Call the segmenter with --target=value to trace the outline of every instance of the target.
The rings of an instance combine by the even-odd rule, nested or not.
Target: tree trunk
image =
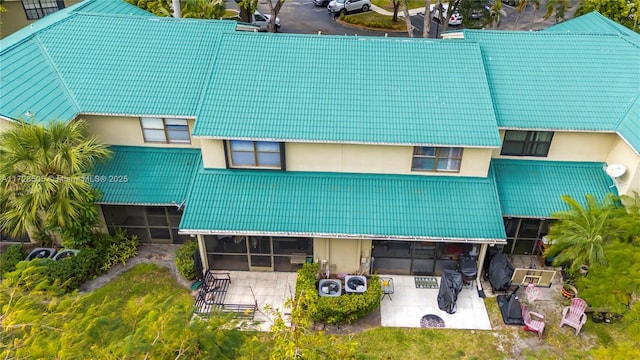
[[[442,2],[443,1],[439,0],[437,5],[439,10],[440,16],[440,26],[442,26],[442,32],[443,32],[447,31],[449,20],[449,18],[453,12],[454,2],[450,2],[449,5],[448,9],[445,13],[443,10]]]
[[[393,8],[394,8],[392,21],[393,23],[397,23],[398,19],[398,12],[400,4],[400,0],[396,1],[393,1]]]
[[[408,34],[410,38],[413,38],[414,37],[413,30],[413,26],[411,25],[411,21],[410,16],[407,5],[407,1],[405,1],[403,5],[403,11],[406,23],[407,29]]]
[[[280,10],[285,0],[277,0],[275,4],[276,5],[273,5],[272,0],[268,0],[268,4],[270,9],[270,16],[271,14],[270,20],[267,26],[267,31],[270,32],[277,32],[277,27],[276,29],[275,21]]]
[[[425,8],[424,12],[423,29],[423,38],[427,38],[429,37],[431,22],[431,13],[430,8],[431,2],[430,0],[426,0]]]
[[[251,14],[244,8],[240,8],[239,11],[239,15],[240,19],[242,22],[251,23]]]
[[[172,0],[173,17],[176,18],[182,18],[180,5],[180,0]]]

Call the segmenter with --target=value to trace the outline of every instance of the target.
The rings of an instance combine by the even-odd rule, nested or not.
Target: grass
[[[393,12],[393,4],[391,0],[371,0],[372,4],[391,12]],[[408,0],[408,9],[424,8],[427,2],[423,0]],[[402,14],[402,4],[399,9],[399,14]],[[432,0],[431,2],[432,4],[437,3],[437,0]],[[443,1],[444,3],[448,1]]]
[[[406,22],[400,18],[397,23],[392,23],[392,17],[379,14],[373,11],[367,11],[369,12],[355,14],[351,15],[341,16],[341,21],[355,25],[377,29],[386,29],[394,31],[406,31]]]
[[[548,309],[544,311],[546,326],[542,343],[533,332],[524,332],[522,326],[508,326],[504,324],[495,298],[486,298],[485,303],[493,331],[480,330],[375,328],[354,334],[337,336],[337,341],[355,340],[361,350],[357,358],[362,360],[385,359],[415,360],[428,358],[467,359],[590,359],[607,358],[617,351],[620,344],[626,344],[627,358],[633,358],[638,352],[628,353],[638,341],[622,323],[606,324],[597,324],[589,320],[577,337],[571,327],[558,328],[562,309],[555,311]],[[173,319],[172,325],[182,329],[189,321],[193,300],[188,290],[178,285],[167,269],[148,264],[142,264],[123,274],[103,287],[85,295],[71,295],[57,304],[49,305],[51,313],[44,319],[46,323],[59,326],[61,320],[68,325],[64,343],[70,344],[83,342],[97,348],[111,348],[125,344],[122,340],[129,338],[147,317],[163,313]],[[262,354],[266,357],[274,343],[268,333],[252,334],[263,347]],[[42,343],[54,344],[57,334],[43,334]],[[82,349],[65,344],[78,354],[83,353]],[[530,305],[535,310],[536,302]]]

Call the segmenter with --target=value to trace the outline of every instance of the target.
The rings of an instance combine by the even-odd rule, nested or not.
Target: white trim
[[[382,235],[362,234],[317,233],[291,232],[248,231],[214,230],[179,229],[178,233],[182,235],[192,234],[199,235],[226,235],[249,236],[265,236],[300,237],[323,238],[348,239],[392,240],[397,241],[410,241],[449,242],[471,243],[506,244],[506,239],[490,238],[446,238],[440,237],[418,236],[409,237],[403,236]]]
[[[349,141],[327,140],[312,140],[290,139],[266,138],[238,137],[207,136],[205,136],[192,134],[192,137],[201,139],[222,140],[263,141],[286,143],[310,143],[315,144],[319,143],[334,144],[350,144],[373,145],[384,145],[407,146],[445,147],[477,148],[485,148],[496,149],[501,148],[502,145],[491,146],[487,145],[452,145],[446,144],[424,143],[402,143],[380,142]]]

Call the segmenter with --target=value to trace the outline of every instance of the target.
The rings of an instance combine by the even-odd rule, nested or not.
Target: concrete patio
[[[414,276],[402,276],[394,275],[388,276],[382,275],[380,276],[393,278],[394,286],[394,293],[390,298],[385,295],[381,303],[381,325],[385,327],[410,327],[419,328],[422,317],[429,314],[436,315],[444,320],[445,328],[454,329],[464,329],[491,330],[490,321],[482,298],[478,297],[478,292],[475,287],[464,287],[458,297],[457,304],[457,310],[455,314],[449,314],[439,309],[437,301],[438,289],[424,289],[416,288],[414,281]],[[441,277],[436,277],[439,285]]]
[[[284,309],[284,302],[295,294],[296,272],[258,272],[236,271],[228,271],[231,277],[231,281],[225,299],[225,304],[245,304],[249,305],[257,301],[259,311],[256,313],[255,320],[259,322],[258,330],[263,331],[269,331],[271,324],[271,320],[266,309],[267,305],[279,310],[282,314],[290,311]]]

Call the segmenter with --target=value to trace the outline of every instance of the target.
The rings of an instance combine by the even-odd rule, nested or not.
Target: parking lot
[[[281,32],[286,33],[314,34],[360,36],[380,36],[407,37],[407,32],[391,32],[383,30],[373,30],[357,28],[337,21],[330,15],[326,8],[317,6],[310,0],[286,0],[279,14],[282,23]],[[546,11],[546,1],[542,1],[537,11],[529,4],[521,14],[512,6],[503,3],[504,16],[498,30],[518,30],[525,31],[530,30],[535,31],[543,29],[555,24],[554,16],[544,21],[543,17]],[[424,19],[420,14],[412,17],[415,37],[421,37]],[[269,14],[269,8],[266,0],[259,0],[258,9],[265,14]],[[431,37],[435,37],[441,34],[442,30],[436,23],[432,23],[432,32]],[[570,18],[573,14],[577,6],[577,0],[571,0],[571,6],[567,13]],[[232,9],[237,8],[235,1],[229,0],[226,7]],[[462,26],[455,27],[450,26],[448,30],[462,29]]]

